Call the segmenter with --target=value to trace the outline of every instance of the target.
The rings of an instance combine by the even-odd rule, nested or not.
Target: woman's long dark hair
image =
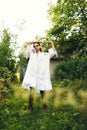
[[[41,42],[35,42],[40,46],[41,46],[40,43]],[[42,48],[40,48],[40,52],[42,52]],[[33,44],[35,44],[34,42]]]

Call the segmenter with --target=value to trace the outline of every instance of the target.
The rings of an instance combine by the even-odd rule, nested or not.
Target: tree
[[[86,56],[87,54],[87,6],[86,6],[87,4],[85,0],[57,0],[57,3],[54,5],[50,5],[50,8],[48,12],[49,19],[50,19],[52,23],[52,27],[51,29],[47,31],[47,36],[56,41],[56,45],[59,52],[61,56],[66,57],[75,57]]]
[[[5,29],[5,27],[1,33],[1,37],[0,48],[0,67],[4,67],[8,68],[9,71],[13,73],[14,76],[14,72],[15,73],[17,68],[16,67],[16,59],[15,55],[16,45],[17,44],[16,41],[16,37],[12,34],[11,33],[9,29]]]

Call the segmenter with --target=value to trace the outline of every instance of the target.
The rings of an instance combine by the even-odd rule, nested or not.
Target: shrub
[[[4,67],[0,67],[0,97],[1,99],[4,95],[5,96],[9,89],[9,83],[11,80],[12,75],[10,71],[9,72],[8,68]]]
[[[54,78],[58,80],[68,79],[72,80],[77,79],[86,79],[87,77],[87,58],[79,58],[81,59],[70,60],[64,61],[59,64],[58,65],[55,70],[54,73]]]

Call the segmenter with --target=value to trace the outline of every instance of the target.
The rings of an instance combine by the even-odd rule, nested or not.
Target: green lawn
[[[35,94],[34,99],[34,104],[33,109],[31,113],[28,113],[27,109],[28,105],[28,103],[29,91],[22,88],[21,85],[22,84],[11,84],[11,91],[8,96],[8,98],[2,100],[0,109],[0,130],[87,130],[85,119],[87,119],[87,109],[86,111],[87,105],[87,91],[85,91],[81,89],[77,92],[79,93],[74,93],[73,90],[68,87],[60,87],[57,83],[53,83],[53,90],[50,92],[46,92],[47,111],[45,112],[42,111],[42,106],[40,94]]]

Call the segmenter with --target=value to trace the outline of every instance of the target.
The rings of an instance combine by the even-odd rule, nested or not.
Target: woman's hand
[[[51,44],[52,49],[55,51],[56,49],[55,50],[54,42],[53,41],[49,41],[46,43]]]

